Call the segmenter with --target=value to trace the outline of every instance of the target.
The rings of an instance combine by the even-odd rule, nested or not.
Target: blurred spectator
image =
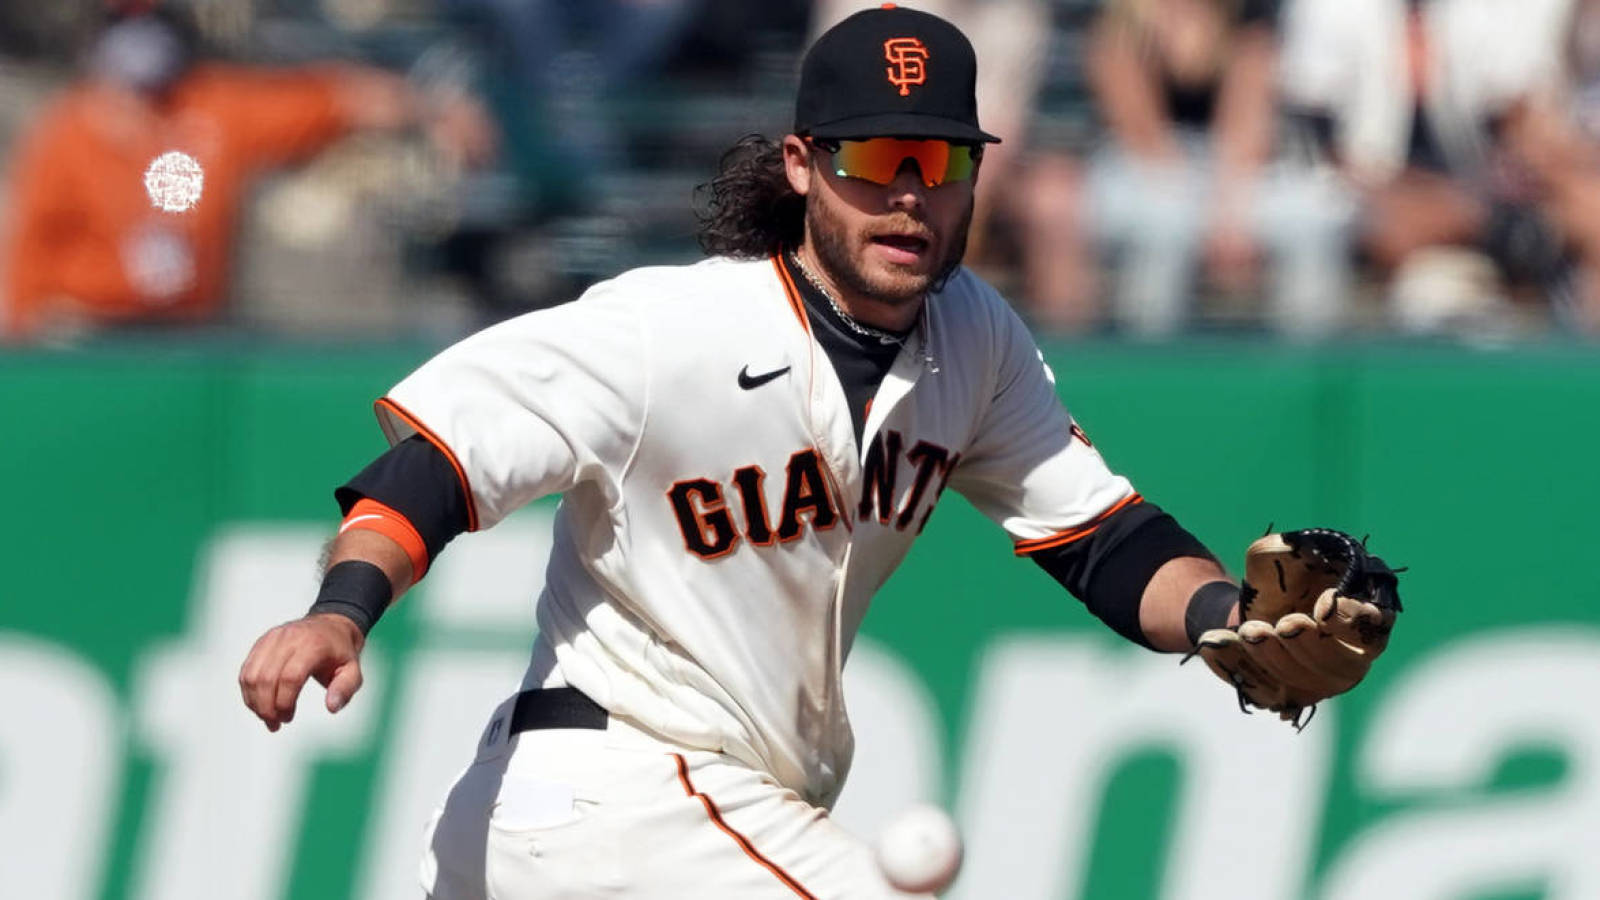
[[[1337,188],[1305,168],[1274,160],[1276,35],[1274,4],[1268,0],[1110,0],[1091,31],[1086,61],[1091,88],[1109,130],[1109,141],[1091,157],[1084,176],[1069,158],[1042,158],[1031,170],[1023,219],[1025,284],[1041,326],[1080,330],[1096,317],[1093,251],[1099,246],[1116,254],[1111,316],[1122,329],[1145,336],[1169,335],[1184,325],[1203,278],[1214,288],[1233,294],[1255,291],[1264,264],[1273,322],[1282,332],[1305,336],[1324,334],[1338,325],[1346,295],[1345,236],[1350,210]]]
[[[464,164],[480,163],[492,150],[492,131],[459,100],[431,112],[398,75],[348,64],[271,70],[200,61],[198,35],[188,18],[168,8],[147,9],[142,6],[113,15],[87,51],[85,76],[47,109],[19,143],[11,173],[11,216],[5,240],[6,268],[0,333],[12,340],[28,340],[114,325],[195,323],[214,320],[223,309],[238,215],[253,178],[271,169],[307,158],[352,129],[393,129],[422,124],[443,151]],[[155,157],[173,149],[194,157],[203,169],[203,193],[193,209],[173,214],[154,208],[144,189],[143,173]]]
[[[1548,213],[1562,237],[1574,267],[1573,289],[1559,295],[1557,311],[1570,327],[1591,336],[1600,335],[1600,0],[1575,0],[1565,32],[1564,65],[1560,90],[1552,95],[1542,93],[1532,98],[1533,111],[1521,133],[1523,152],[1541,184]]]
[[[1591,268],[1600,241],[1580,239],[1594,227],[1593,183],[1595,167],[1557,101],[1571,0],[1291,0],[1285,11],[1284,85],[1288,102],[1309,120],[1327,156],[1363,195],[1360,246],[1389,278],[1390,311],[1401,328],[1419,333],[1457,327],[1499,329],[1507,323],[1506,283],[1562,293],[1569,271],[1562,249],[1570,245]]]
[[[597,176],[614,172],[628,163],[623,140],[614,120],[616,102],[653,80],[678,43],[703,0],[440,0],[441,9],[485,24],[494,47],[491,57],[516,86],[514,101],[521,109],[503,111],[516,117],[531,116],[535,139],[546,145],[539,149],[554,157],[545,168],[551,175],[542,186],[548,201],[578,203]]]
[[[618,257],[637,258],[641,245],[663,234],[660,172],[648,169],[674,137],[658,124],[671,107],[662,77],[696,23],[695,14],[714,0],[432,0],[427,6],[448,28],[461,57],[469,57],[474,81],[491,105],[503,142],[497,169],[462,180],[457,195],[460,217],[450,232],[414,249],[414,258],[468,290],[475,314],[489,322],[569,299],[614,269]],[[692,248],[692,221],[684,222],[679,248]],[[682,215],[683,197],[673,195],[670,211]],[[709,128],[677,117],[683,130]]]
[[[1566,102],[1580,138],[1592,143],[1600,140],[1600,0],[1576,0],[1572,11],[1570,24],[1566,31],[1565,71]]]

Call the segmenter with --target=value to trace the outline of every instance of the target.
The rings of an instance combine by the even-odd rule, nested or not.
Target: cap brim
[[[847,118],[814,126],[806,133],[815,138],[843,140],[866,139],[877,137],[889,137],[919,139],[941,139],[961,142],[984,143],[1000,143],[1001,139],[966,123],[946,118],[912,113],[895,113]]]

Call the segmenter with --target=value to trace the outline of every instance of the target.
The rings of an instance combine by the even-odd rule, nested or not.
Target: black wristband
[[[361,560],[347,560],[330,567],[324,577],[317,597],[307,614],[332,613],[347,617],[357,624],[363,635],[367,634],[380,618],[393,596],[393,587],[388,577],[377,565]]]
[[[1230,614],[1240,597],[1240,587],[1225,581],[1212,581],[1201,586],[1192,594],[1187,606],[1185,616],[1185,626],[1187,637],[1191,645],[1197,645],[1200,637],[1204,632],[1216,628],[1225,628]]]

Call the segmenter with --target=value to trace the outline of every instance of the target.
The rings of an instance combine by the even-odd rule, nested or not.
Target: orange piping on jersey
[[[479,523],[474,497],[466,471],[450,448],[432,431],[418,419],[390,398],[384,397],[375,401],[375,407],[385,410],[403,421],[437,448],[449,462],[457,475],[464,493],[468,517],[468,531],[478,531]]]
[[[689,778],[686,761],[682,755],[674,753],[680,781],[689,797],[699,799],[705,808],[710,819],[720,830],[732,837],[746,854],[769,871],[800,897],[816,900],[816,896],[804,888],[800,883],[778,866],[757,851],[747,838],[727,825],[713,801],[706,795],[695,790]]]
[[[800,293],[779,256],[775,255],[770,258],[779,276],[792,311],[808,334],[810,333],[809,322]]]
[[[809,320],[799,292],[780,256],[776,254],[770,258],[783,286],[792,310],[808,334],[810,334]],[[816,453],[828,487],[832,494],[830,502],[836,501],[835,506],[848,531],[853,532],[853,527],[844,505],[844,495],[833,472],[826,455],[821,452],[820,448],[812,446]],[[816,365],[814,359],[810,367],[812,379],[815,378]],[[815,351],[814,345],[811,351],[814,357]],[[816,431],[813,423],[812,432]]]
[[[1124,508],[1144,502],[1142,496],[1135,493],[1115,504],[1083,525],[1068,529],[1046,537],[1016,543],[1014,549],[1015,555],[1022,556],[1038,551],[1065,545],[1089,536],[1109,517]]]
[[[422,579],[429,567],[430,560],[424,541],[411,522],[400,512],[384,504],[369,498],[363,498],[354,505],[339,529],[340,534],[353,530],[369,530],[385,536],[392,540],[406,552],[412,567],[411,583],[415,584]]]

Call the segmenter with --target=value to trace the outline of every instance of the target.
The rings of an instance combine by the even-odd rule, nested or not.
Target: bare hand
[[[337,73],[336,98],[345,116],[356,128],[389,131],[405,127],[417,120],[417,100],[405,78],[381,68],[352,65],[340,65],[331,68]]]
[[[463,95],[442,98],[429,103],[427,113],[424,117],[424,129],[433,148],[446,161],[459,168],[480,169],[492,162],[498,152],[499,136],[497,127],[487,110],[477,101]]]
[[[257,640],[241,668],[239,682],[245,705],[263,721],[270,732],[293,720],[298,697],[308,678],[314,678],[327,689],[326,705],[329,712],[338,712],[362,685],[359,657],[365,638],[355,623],[342,615],[322,613],[308,616],[274,627]]]
[[[1207,236],[1204,250],[1208,274],[1213,284],[1225,290],[1240,291],[1249,289],[1256,279],[1258,262],[1260,255],[1257,243],[1248,231],[1234,223],[1224,221],[1214,226]]]
[[[1383,266],[1397,267],[1412,253],[1426,247],[1470,242],[1479,238],[1487,216],[1486,206],[1459,183],[1435,174],[1407,171],[1367,197],[1366,233],[1363,238],[1367,248]]]

